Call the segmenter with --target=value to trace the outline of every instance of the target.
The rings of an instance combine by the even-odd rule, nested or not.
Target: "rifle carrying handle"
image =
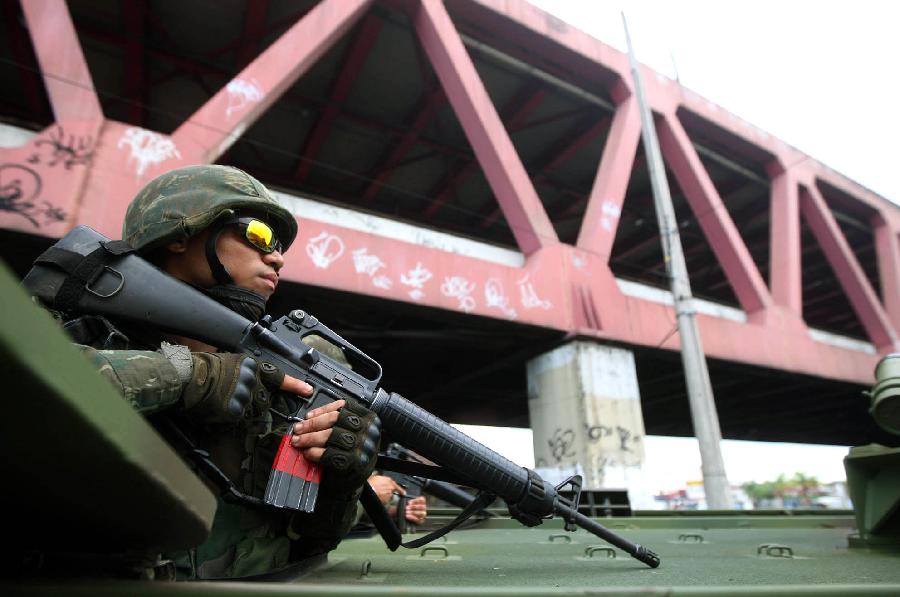
[[[509,503],[517,503],[528,487],[528,471],[471,438],[398,394],[380,390],[370,406],[378,415],[385,430],[405,446],[426,455],[430,459],[462,477],[474,481],[473,485],[486,489],[503,498]]]

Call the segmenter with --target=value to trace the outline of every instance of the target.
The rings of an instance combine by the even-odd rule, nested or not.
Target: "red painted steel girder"
[[[18,72],[21,84],[25,94],[27,105],[36,110],[45,105],[40,86],[40,77],[37,66],[28,48],[28,43],[25,32],[19,25],[17,4],[16,0],[3,0],[2,8],[4,20],[4,29],[7,34],[14,60],[19,64]]]
[[[749,318],[744,322],[700,314],[701,333],[709,356],[837,379],[868,381],[877,356],[812,340],[798,312],[797,294],[802,298],[797,223],[802,212],[872,342],[883,352],[897,348],[900,209],[670,81],[645,68],[649,99],[658,115],[666,157],[712,249]],[[542,13],[515,0],[462,0],[458,6],[425,0],[411,3],[410,15],[427,54],[478,159],[462,169],[482,168],[524,253],[523,266],[505,265],[306,218],[297,247],[283,273],[288,280],[487,317],[500,318],[628,344],[655,347],[671,326],[672,308],[649,299],[625,295],[618,288],[604,256],[562,243],[546,232],[551,223],[445,9],[463,9],[468,16],[481,14],[506,24],[495,31],[508,44],[538,40],[549,60],[599,68],[616,76],[621,86],[630,79],[623,55],[571,28],[551,29]],[[104,119],[66,5],[62,0],[28,0],[23,8],[57,122],[21,148],[1,149],[2,162],[31,184],[27,200],[0,214],[2,228],[57,237],[77,223],[86,223],[116,237],[127,202],[137,189],[158,173],[180,165],[213,161],[292,85],[300,75],[363,17],[369,1],[326,0],[315,7],[219,91],[171,136]],[[681,109],[774,158],[772,228],[772,291],[771,296],[678,118]],[[815,184],[823,181],[875,212],[874,232],[884,306],[880,302]],[[609,134],[586,213],[602,215],[603,188],[614,189],[627,185],[626,170],[613,146],[628,147],[634,132]],[[582,228],[585,243],[597,242],[597,236]],[[627,121],[621,99],[615,122]],[[666,349],[678,348],[677,336],[664,340]],[[414,294],[408,280],[422,285]],[[197,68],[192,61],[184,60],[184,68]],[[392,131],[401,142],[406,131]]]
[[[507,104],[502,111],[505,114],[510,114],[508,122],[520,125],[536,110],[547,94],[538,87],[532,85],[525,88],[515,95]],[[460,166],[446,179],[447,185],[439,185],[442,189],[432,203],[424,212],[425,217],[433,217],[454,195],[457,188],[478,170],[478,161],[474,160]]]
[[[891,348],[897,344],[897,336],[885,312],[827,205],[815,185],[801,187],[800,196],[800,207],[803,215],[842,286],[849,300],[867,333],[875,345],[880,348]]]
[[[439,2],[424,1],[417,6],[414,17],[415,29],[469,140],[495,196],[506,216],[507,221],[520,249],[527,255],[547,246],[558,243],[558,238],[499,118],[463,44],[444,6]]]
[[[555,169],[573,157],[587,145],[606,131],[610,123],[610,118],[596,119],[592,117],[585,117],[577,122],[562,135],[557,143],[535,161],[538,172],[534,178],[534,185],[539,184],[547,179],[547,173]],[[493,224],[501,214],[500,210],[495,208],[483,218],[479,226],[482,228],[486,228]],[[579,196],[578,200],[571,205],[578,205],[584,198]],[[563,216],[568,215],[568,209],[559,215]]]
[[[363,21],[359,32],[353,39],[346,53],[340,70],[334,81],[330,95],[330,101],[306,139],[298,161],[296,176],[298,183],[305,181],[314,163],[318,153],[327,138],[330,128],[340,112],[340,106],[346,99],[374,44],[383,25],[382,19],[370,13]]]
[[[740,237],[721,200],[687,135],[677,118],[673,115],[658,120],[659,140],[665,160],[675,175],[683,192],[706,234],[744,310],[751,314],[769,307],[771,300],[768,290]]]
[[[34,48],[54,114],[57,122],[76,120],[99,122],[103,120],[103,113],[68,10],[61,10],[58,2],[53,0],[36,0],[22,3],[22,8],[31,33]]]
[[[265,27],[265,22],[271,0],[254,0],[247,3],[246,12],[244,18],[244,23],[236,52],[236,63],[238,68],[242,69],[248,65],[256,55],[258,41],[262,38]]]
[[[143,40],[145,25],[145,14],[147,9],[145,0],[135,0],[125,4],[123,8],[125,16],[125,26],[127,35],[126,54],[126,82],[125,86],[126,96],[129,102],[128,111],[128,121],[140,126],[144,125],[144,93],[143,95],[145,73]]]
[[[417,109],[416,115],[411,119],[409,128],[397,143],[391,152],[375,170],[375,174],[371,177],[371,181],[362,194],[362,200],[367,203],[374,198],[394,169],[418,142],[422,131],[433,118],[437,112],[446,102],[446,96],[440,87],[436,87],[428,93]]]
[[[177,146],[186,146],[188,154],[201,162],[213,162],[266,110],[361,17],[372,0],[325,0],[314,8],[260,55],[224,88],[220,90],[171,135]],[[223,112],[226,124],[222,123]]]

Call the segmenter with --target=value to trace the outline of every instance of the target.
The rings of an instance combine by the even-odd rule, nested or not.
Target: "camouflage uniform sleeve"
[[[183,383],[178,371],[171,361],[159,352],[131,350],[97,350],[88,346],[78,345],[78,347],[100,374],[112,384],[115,388],[135,409],[144,414],[150,414],[164,409],[176,403],[181,395]]]

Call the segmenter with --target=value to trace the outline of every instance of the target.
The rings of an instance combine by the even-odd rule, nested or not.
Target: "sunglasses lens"
[[[281,244],[275,239],[273,230],[266,224],[258,220],[252,220],[247,224],[246,233],[246,237],[249,242],[262,251],[267,252],[271,252],[277,250]]]

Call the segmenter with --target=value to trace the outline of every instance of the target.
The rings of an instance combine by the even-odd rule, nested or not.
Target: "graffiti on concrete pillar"
[[[241,79],[235,79],[229,82],[226,88],[228,95],[228,100],[226,110],[226,119],[230,119],[232,113],[241,110],[251,103],[256,103],[262,100],[265,94],[264,93],[256,80],[251,78],[249,81]]]
[[[594,425],[592,426],[586,426],[586,433],[589,440],[595,442],[600,441],[604,437],[611,436],[613,431],[610,427],[603,425]]]
[[[548,441],[548,445],[550,449],[550,453],[557,463],[561,463],[564,459],[575,457],[574,447],[575,437],[575,432],[571,429],[567,429],[557,428],[551,435]]]
[[[129,147],[131,154],[128,160],[137,162],[136,173],[138,177],[142,176],[148,167],[155,165],[172,158],[181,159],[181,155],[171,138],[139,127],[131,127],[125,130],[117,145],[118,148]]]
[[[629,452],[631,451],[628,445],[628,440],[632,437],[632,432],[629,430],[620,426],[616,426],[616,430],[618,434],[620,443],[620,448],[622,451]]]
[[[66,135],[63,127],[59,124],[55,129],[51,130],[47,137],[38,138],[34,143],[36,151],[25,160],[30,164],[53,167],[61,163],[67,171],[77,165],[88,165],[93,158],[95,144],[92,136]]]
[[[40,228],[42,224],[48,224],[66,220],[66,215],[64,211],[44,200],[40,205],[37,201],[43,187],[41,177],[31,168],[17,164],[2,164],[0,168],[0,212],[12,213],[27,219],[35,228]]]
[[[441,291],[444,296],[455,298],[459,301],[459,308],[467,313],[473,311],[476,305],[475,300],[471,295],[477,284],[468,281],[466,278],[459,276],[452,277],[445,277],[443,284],[441,286]]]
[[[306,250],[307,254],[317,268],[327,269],[332,263],[342,256],[344,249],[344,244],[340,237],[328,233],[325,230],[315,237],[310,239],[306,246]]]
[[[635,434],[629,429],[620,425],[613,427],[602,425],[595,425],[587,426],[585,428],[588,440],[592,442],[599,442],[604,438],[616,435],[618,440],[620,451],[632,452],[631,445],[639,441],[641,436]]]

